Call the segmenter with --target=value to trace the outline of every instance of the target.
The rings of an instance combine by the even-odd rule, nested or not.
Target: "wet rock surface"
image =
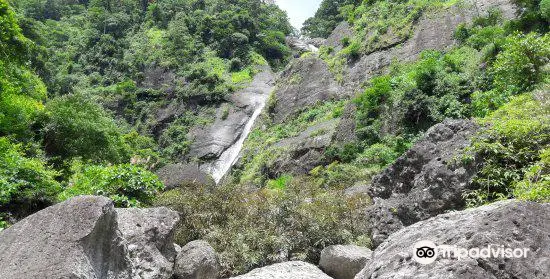
[[[415,224],[405,228],[393,234],[374,251],[372,260],[367,263],[356,279],[423,278],[462,279],[485,278],[506,279],[510,278],[541,279],[550,277],[550,240],[550,204],[541,204],[530,202],[522,202],[513,200],[500,202],[486,206],[441,215]],[[465,257],[459,260],[455,258],[450,259],[439,256],[434,263],[425,265],[417,263],[413,258],[413,245],[420,240],[431,240],[437,245],[455,245],[464,249],[494,247],[503,245],[507,248],[528,248],[527,257],[506,259],[501,257],[493,258],[481,258]]]
[[[256,74],[252,82],[242,89],[236,92],[229,98],[229,102],[219,107],[215,122],[205,127],[196,127],[191,130],[189,137],[193,142],[188,157],[191,158],[198,158],[207,161],[213,161],[220,157],[222,153],[237,141],[241,135],[245,126],[252,115],[256,107],[260,105],[260,100],[265,100],[272,90],[273,74],[269,67],[265,65],[260,73]]]
[[[474,164],[463,164],[455,160],[461,151],[470,144],[470,139],[480,128],[470,120],[447,120],[429,129],[424,137],[394,163],[374,178],[366,192],[374,199],[374,205],[367,210],[367,215],[370,219],[373,241],[375,246],[379,244],[392,233],[404,227],[450,210],[460,209],[464,207],[463,192],[470,187],[471,178],[475,175],[476,171]]]

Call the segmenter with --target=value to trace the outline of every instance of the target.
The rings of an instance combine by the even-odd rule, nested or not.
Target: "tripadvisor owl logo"
[[[430,264],[434,262],[437,258],[438,254],[438,249],[434,242],[425,240],[424,241],[420,241],[416,243],[413,247],[413,259],[417,262],[421,264]]]
[[[517,247],[515,248],[500,244],[488,244],[487,246],[479,248],[479,247],[468,248],[460,247],[456,245],[443,245],[437,246],[434,242],[427,240],[423,240],[414,244],[412,252],[413,254],[413,260],[423,265],[434,263],[438,258],[445,259],[454,259],[461,260],[469,258],[474,259],[500,258],[503,259],[520,259],[529,257],[530,252],[530,248],[525,248]]]

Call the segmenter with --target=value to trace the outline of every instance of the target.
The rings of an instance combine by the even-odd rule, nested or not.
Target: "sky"
[[[290,19],[291,24],[297,29],[301,29],[303,22],[310,17],[314,15],[318,8],[322,0],[275,0],[279,7],[287,12]]]

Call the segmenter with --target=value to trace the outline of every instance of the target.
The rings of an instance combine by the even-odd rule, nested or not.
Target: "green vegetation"
[[[290,51],[285,43],[285,36],[292,31],[285,14],[276,6],[253,0],[226,1],[176,0],[138,1],[23,0],[19,1],[0,0],[0,197],[0,223],[3,227],[51,204],[78,195],[87,194],[104,195],[113,199],[118,206],[148,206],[163,187],[153,171],[164,164],[182,160],[192,142],[186,137],[192,127],[204,125],[213,121],[215,108],[219,107],[226,97],[248,81],[264,66],[283,67],[290,57]],[[183,104],[174,109],[170,104]],[[168,115],[160,121],[159,114]]]
[[[20,218],[54,202],[56,194],[62,188],[56,180],[58,173],[49,167],[38,157],[34,158],[27,156],[26,151],[22,144],[15,144],[5,137],[0,137],[0,221],[4,218],[10,217],[15,218]]]
[[[220,186],[214,191],[196,187],[172,190],[161,194],[155,205],[170,207],[186,215],[176,233],[176,243],[183,245],[192,240],[201,239],[208,241],[220,255],[223,277],[244,273],[254,268],[289,259],[303,260],[318,262],[321,250],[328,245],[346,243],[354,243],[365,246],[370,246],[369,238],[364,233],[367,222],[361,209],[371,203],[367,196],[346,197],[341,191],[334,190],[328,191],[319,187],[308,179],[293,179],[286,177],[274,183],[278,185],[284,181],[284,187],[274,187],[251,191],[247,186],[231,185]]]
[[[306,35],[310,37],[318,37],[325,38],[329,36],[334,28],[342,21],[345,19],[343,13],[351,8],[356,4],[358,4],[362,1],[356,0],[323,0],[318,10],[316,11],[315,16],[306,20],[301,31]]]
[[[310,108],[296,117],[284,123],[256,128],[252,131],[247,139],[243,148],[243,164],[241,168],[235,170],[234,179],[240,183],[246,184],[250,183],[257,186],[264,186],[268,179],[278,179],[261,172],[267,164],[272,163],[273,159],[277,157],[285,147],[273,145],[276,143],[285,139],[297,136],[308,128],[329,120],[339,117],[344,105],[342,100],[337,102],[327,102]],[[269,113],[270,102],[275,102],[271,98],[267,109]]]
[[[194,184],[166,192],[154,171],[165,164],[190,161],[191,132],[213,122],[217,116],[227,120],[232,110],[225,101],[267,65],[275,70],[283,68],[292,56],[284,38],[293,31],[283,11],[260,0],[158,0],[154,1],[72,0],[0,0],[0,230],[40,209],[78,195],[101,195],[111,198],[120,207],[169,206],[185,216],[175,236],[179,245],[198,239],[208,240],[221,255],[224,276],[237,275],[266,264],[293,259],[318,262],[319,253],[326,245],[355,243],[369,247],[368,222],[363,210],[372,203],[366,195],[345,195],[345,188],[364,185],[405,152],[430,127],[448,118],[463,119],[475,118],[484,128],[466,151],[456,157],[476,166],[479,171],[473,180],[474,190],[463,194],[470,207],[509,197],[550,203],[550,65],[550,0],[516,0],[522,12],[519,18],[505,22],[497,11],[458,27],[455,33],[456,45],[444,51],[426,50],[413,62],[394,61],[387,71],[365,82],[354,100],[332,100],[305,107],[294,117],[282,123],[275,122],[274,109],[280,100],[275,90],[270,96],[264,113],[246,141],[240,158],[227,183],[214,188]],[[369,0],[324,0],[317,14],[306,22],[303,30],[306,35],[326,37],[341,20],[348,20],[355,34],[342,39],[343,49],[321,46],[319,57],[325,60],[339,82],[345,81],[346,67],[366,54],[398,45],[411,37],[414,25],[421,16],[465,4],[458,0],[409,0],[391,1]],[[311,162],[300,175],[279,166],[286,156],[306,157],[298,145],[319,140],[335,142],[332,146],[314,148]],[[338,118],[350,116],[356,127],[355,139],[340,143],[332,133]],[[297,73],[284,83],[301,84],[303,77]]]
[[[482,158],[483,162],[480,166],[480,170],[474,180],[477,190],[466,194],[470,205],[477,205],[500,199],[505,199],[514,197],[538,201],[550,201],[550,191],[548,163],[548,151],[550,147],[550,100],[548,94],[548,85],[545,88],[534,93],[527,93],[513,98],[510,102],[481,120],[481,123],[490,125],[487,131],[473,141],[472,147],[467,151],[474,158]]]
[[[114,201],[116,206],[125,207],[136,207],[151,204],[157,194],[164,189],[163,185],[154,174],[138,166],[127,164],[110,166],[84,165],[78,161],[74,161],[71,166],[73,175],[69,178],[68,186],[64,191],[59,194],[59,200],[63,201],[69,198],[80,195],[101,195],[109,197]]]

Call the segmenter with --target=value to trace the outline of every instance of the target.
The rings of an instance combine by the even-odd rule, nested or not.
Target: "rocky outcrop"
[[[351,27],[347,21],[344,21],[337,25],[331,34],[327,39],[325,44],[330,47],[334,48],[334,51],[340,51],[343,47],[342,43],[344,38],[348,38],[349,39],[353,38],[354,34],[352,27]]]
[[[218,256],[212,247],[207,242],[198,240],[200,241],[193,241],[185,245],[178,254],[175,265],[174,277],[177,279],[217,279],[220,269],[221,269]]]
[[[511,201],[503,201],[483,207],[445,214],[420,222],[394,233],[374,251],[373,258],[355,279],[424,278],[459,279],[466,278],[483,278],[506,279],[510,278],[527,279],[537,279],[550,278],[550,208],[550,204],[541,204],[529,202]],[[433,242],[437,245],[449,245],[467,249],[476,248],[483,249],[489,246],[495,249],[500,247],[511,248],[529,249],[526,257],[508,259],[501,257],[491,258],[465,255],[460,259],[453,257],[442,257],[441,246],[434,263],[424,265],[416,262],[413,257],[415,243],[422,240],[428,240]]]
[[[281,123],[300,112],[305,108],[313,105],[317,103],[340,98],[342,97],[341,90],[325,62],[314,56],[295,60],[283,71],[278,79],[277,86],[275,93],[276,103],[271,112],[275,123]]]
[[[173,259],[175,252],[172,239],[172,230],[179,217],[176,213],[164,208],[143,210],[141,209],[115,210],[112,201],[103,197],[81,196],[45,209],[20,221],[0,234],[0,278],[20,279],[37,278],[127,279],[146,278],[170,279]]]
[[[211,124],[204,127],[195,127],[190,132],[188,138],[193,141],[188,157],[201,159],[204,161],[213,161],[220,157],[223,152],[236,142],[239,138],[255,109],[262,104],[271,91],[272,87],[273,74],[269,66],[262,67],[262,71],[256,75],[251,83],[241,90],[236,92],[229,98],[229,102],[219,107],[217,112],[215,121]]]
[[[256,269],[252,271],[247,274],[231,278],[242,279],[291,279],[330,279],[332,278],[325,274],[319,269],[313,265],[308,263],[296,261],[292,261],[290,262],[280,263],[265,267]]]
[[[314,168],[324,163],[324,151],[330,145],[335,134],[338,123],[338,119],[333,119],[310,127],[295,137],[285,139],[275,144],[275,147],[284,150],[269,167],[270,177],[276,177],[284,173],[297,174],[306,174]]]
[[[214,182],[212,178],[207,174],[201,170],[200,170],[198,165],[190,163],[188,164],[178,163],[180,164],[171,164],[159,169],[156,173],[161,181],[163,182],[167,190],[173,189],[178,187],[195,186],[214,186]]]
[[[464,205],[463,192],[469,188],[471,179],[476,171],[474,164],[463,164],[455,160],[460,151],[470,144],[470,139],[479,129],[476,124],[468,120],[448,120],[436,125],[428,130],[425,136],[395,162],[380,174],[373,178],[371,185],[367,189],[367,193],[374,199],[374,205],[367,210],[370,220],[373,242],[376,247],[392,233],[404,227],[450,210],[462,209]]]
[[[129,257],[133,278],[170,278],[173,273],[174,262],[176,254],[173,238],[174,229],[179,219],[178,213],[166,208],[150,208],[144,209],[130,208],[128,209],[115,209],[117,218],[118,227]]]
[[[365,265],[372,257],[372,252],[370,249],[353,245],[335,245],[324,248],[322,251],[319,265],[323,271],[335,279],[352,279],[363,269]]]
[[[467,0],[465,3],[453,6],[434,13],[429,13],[423,16],[416,25],[412,35],[409,39],[402,42],[399,40],[387,42],[387,46],[361,57],[359,61],[350,65],[346,70],[345,87],[352,91],[358,89],[361,83],[369,79],[375,75],[385,70],[393,60],[404,61],[410,61],[415,60],[422,51],[430,49],[443,50],[448,49],[457,43],[453,36],[455,31],[459,24],[463,23],[470,22],[476,17],[485,15],[492,9],[497,9],[501,10],[504,18],[509,19],[515,17],[517,9],[512,0]],[[336,29],[332,37],[340,37],[341,30]],[[329,42],[334,41],[329,38]]]
[[[302,54],[306,52],[317,52],[318,50],[318,46],[314,45],[314,43],[318,45],[320,45],[324,43],[324,41],[317,40],[307,39],[296,37],[292,37],[292,36],[286,38],[286,43],[293,51],[295,55],[295,57],[299,57]]]

